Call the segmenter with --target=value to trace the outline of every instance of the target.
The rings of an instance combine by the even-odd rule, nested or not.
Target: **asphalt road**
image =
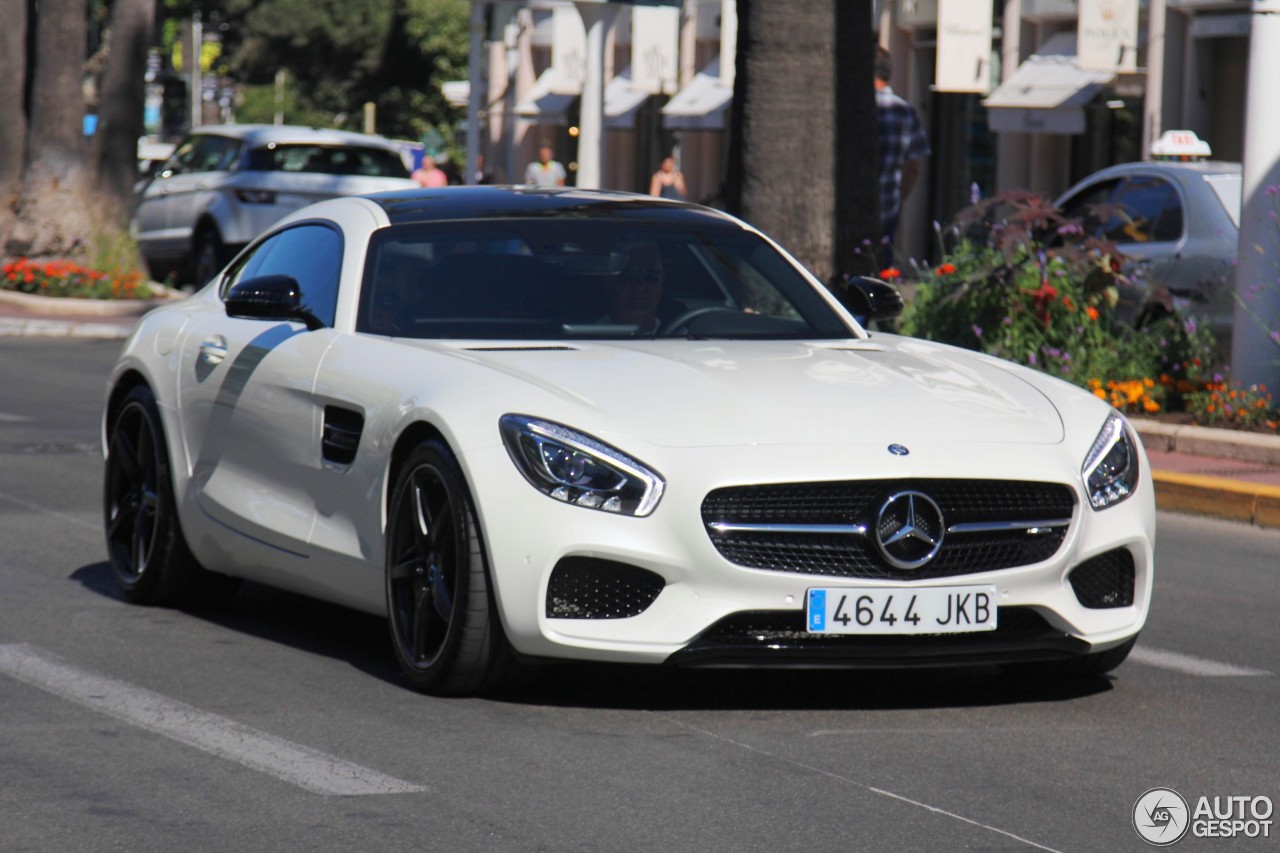
[[[989,669],[894,673],[693,673],[641,667],[557,667],[522,691],[497,699],[439,700],[400,688],[382,621],[250,584],[224,612],[197,614],[127,606],[112,587],[100,527],[101,464],[97,421],[105,377],[119,342],[0,338],[0,851],[552,851],[1145,850],[1132,824],[1135,801],[1151,787],[1172,787],[1195,806],[1199,797],[1280,797],[1277,762],[1280,656],[1274,617],[1280,610],[1280,532],[1168,514],[1160,517],[1159,577],[1151,622],[1132,658],[1113,677],[1071,685],[1018,684]],[[1269,839],[1183,838],[1177,850],[1275,850],[1275,831]]]

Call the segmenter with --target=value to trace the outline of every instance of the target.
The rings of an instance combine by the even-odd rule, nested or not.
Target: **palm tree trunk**
[[[92,160],[96,173],[95,186],[125,214],[131,213],[134,203],[133,186],[137,179],[137,141],[144,129],[146,59],[154,28],[155,0],[116,0],[111,14],[106,67],[102,83],[98,127],[94,139]]]
[[[730,209],[778,240],[817,276],[827,281],[854,270],[854,250],[862,239],[878,240],[877,142],[872,77],[873,46],[871,0],[738,0],[738,54],[726,195]]]

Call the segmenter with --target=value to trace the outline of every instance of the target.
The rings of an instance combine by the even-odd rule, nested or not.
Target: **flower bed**
[[[44,297],[102,300],[149,300],[158,295],[138,270],[109,273],[88,268],[66,260],[38,262],[22,257],[6,262],[0,272],[0,289]]]

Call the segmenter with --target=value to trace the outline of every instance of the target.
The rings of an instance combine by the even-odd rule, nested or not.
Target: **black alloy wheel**
[[[396,655],[407,682],[417,690],[440,695],[465,694],[494,687],[508,665],[509,651],[490,597],[487,564],[480,540],[473,503],[453,454],[441,442],[431,441],[418,445],[403,465],[391,501],[386,544],[386,588],[390,631]]]
[[[191,554],[178,522],[163,428],[153,393],[144,385],[128,391],[110,425],[104,480],[104,521],[109,561],[116,579],[126,598],[134,603],[152,605],[209,604],[219,602],[234,594],[239,581],[203,570]]]

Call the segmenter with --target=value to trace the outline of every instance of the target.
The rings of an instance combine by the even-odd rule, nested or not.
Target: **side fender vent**
[[[325,406],[322,440],[322,454],[324,459],[331,462],[344,465],[350,464],[355,458],[364,424],[364,418],[361,413],[336,406]]]

